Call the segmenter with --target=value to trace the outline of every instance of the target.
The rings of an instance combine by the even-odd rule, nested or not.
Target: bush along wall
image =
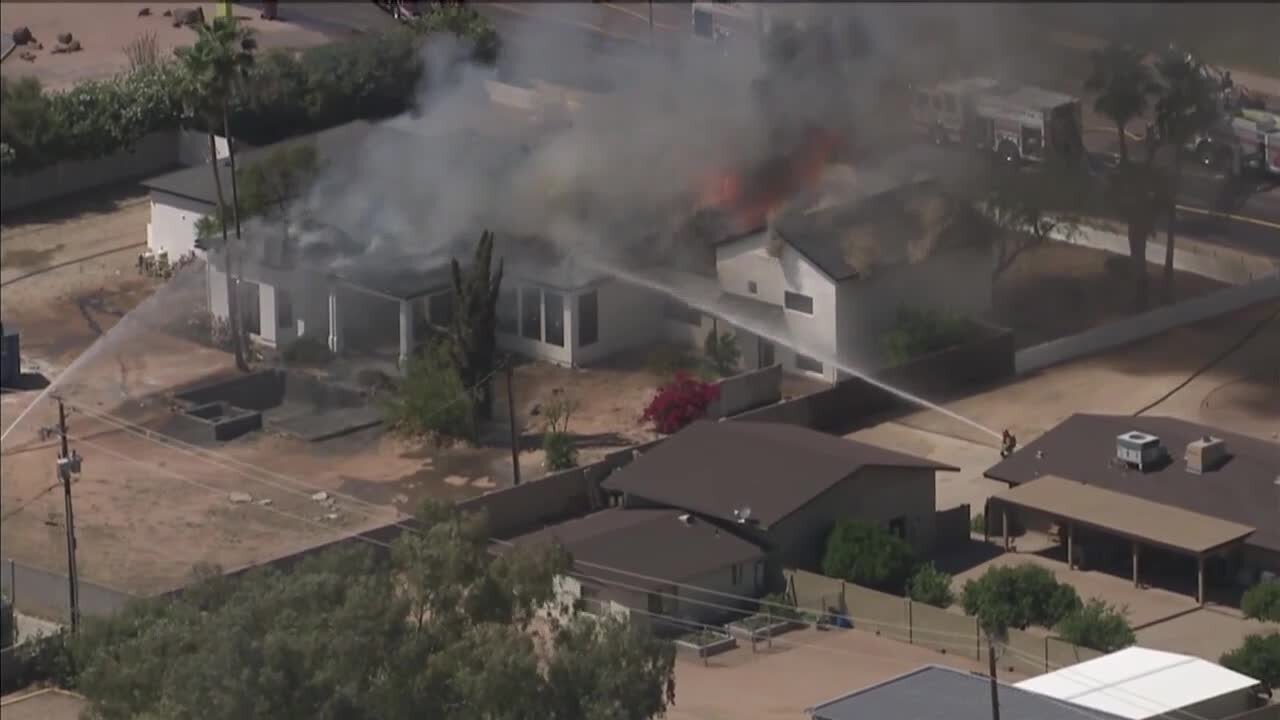
[[[231,122],[236,137],[251,144],[262,145],[359,119],[379,119],[410,110],[425,70],[419,50],[422,39],[435,33],[452,33],[473,44],[472,61],[490,64],[496,60],[500,40],[489,22],[468,8],[451,7],[433,13],[414,25],[300,51],[274,50],[259,53],[249,78],[233,101]],[[34,79],[3,80],[0,131],[0,169],[9,173],[29,173],[60,162],[93,160],[127,149],[150,133],[179,128],[184,121],[179,91],[182,68],[176,61],[140,68],[108,80],[83,82],[64,92],[45,92]]]

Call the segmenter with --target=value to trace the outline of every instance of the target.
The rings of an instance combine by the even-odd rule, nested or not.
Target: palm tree
[[[1185,149],[1199,135],[1206,133],[1219,121],[1221,113],[1220,106],[1216,100],[1216,89],[1204,71],[1203,65],[1191,55],[1170,49],[1157,58],[1156,67],[1163,86],[1156,103],[1156,125],[1159,130],[1162,144],[1168,147],[1172,154],[1171,191],[1167,209],[1168,215],[1162,291],[1162,300],[1165,304],[1172,302],[1174,277],[1173,269],[1177,192],[1181,181]]]
[[[215,127],[221,126],[228,143],[232,195],[231,214],[235,225],[236,239],[241,239],[235,171],[235,158],[229,123],[229,104],[236,87],[252,65],[253,40],[250,31],[240,27],[234,17],[219,17],[196,27],[197,41],[192,47],[180,49],[177,54],[184,68],[182,94],[188,114],[200,118],[207,127],[213,177],[218,207],[231,330],[236,365],[242,372],[250,370],[245,355],[237,285],[233,272],[233,256],[226,220],[227,211],[216,153]]]
[[[1139,311],[1147,306],[1148,282],[1146,255],[1147,241],[1154,230],[1156,209],[1150,204],[1165,194],[1164,179],[1150,166],[1155,154],[1154,138],[1150,132],[1145,137],[1146,156],[1141,164],[1131,164],[1126,134],[1127,125],[1133,120],[1144,116],[1148,105],[1148,97],[1160,90],[1150,70],[1143,62],[1143,53],[1131,47],[1113,44],[1091,54],[1092,70],[1085,83],[1085,88],[1098,94],[1094,104],[1095,110],[1110,119],[1116,128],[1119,143],[1120,167],[1111,185],[1112,201],[1126,222],[1132,269],[1135,283],[1135,305]]]
[[[1098,94],[1094,104],[1094,109],[1111,120],[1117,130],[1121,163],[1129,160],[1126,132],[1127,125],[1136,118],[1142,117],[1147,108],[1148,96],[1157,91],[1158,87],[1150,70],[1143,62],[1143,53],[1131,47],[1113,44],[1091,54],[1092,70],[1085,82],[1085,89]]]

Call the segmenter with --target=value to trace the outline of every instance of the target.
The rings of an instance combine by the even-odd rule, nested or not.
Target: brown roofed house
[[[1096,536],[1086,551],[1095,560],[1107,546],[1154,548],[1209,564],[1223,580],[1253,582],[1261,571],[1280,573],[1280,444],[1249,437],[1169,417],[1141,417],[1076,414],[985,472],[986,476],[1012,486],[992,500],[1047,516]]]
[[[784,564],[801,567],[816,567],[830,528],[839,520],[857,519],[884,526],[924,550],[934,541],[935,472],[957,468],[792,425],[758,422],[697,422],[681,431],[616,472],[601,485],[607,490],[623,494],[625,507],[665,507],[688,511],[723,524],[769,549]]]

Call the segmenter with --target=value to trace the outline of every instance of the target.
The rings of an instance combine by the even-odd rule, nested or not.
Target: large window
[[[293,329],[294,321],[293,310],[290,295],[288,291],[283,289],[277,288],[275,292],[276,319],[277,328],[281,330]]]
[[[814,302],[812,297],[798,293],[787,291],[784,296],[785,307],[789,310],[809,315],[814,315]]]
[[[438,327],[446,327],[450,325],[453,311],[453,292],[446,292],[430,296],[428,300],[428,319],[431,324]]]
[[[809,356],[797,353],[795,357],[795,363],[797,368],[804,371],[819,374],[823,373],[824,369],[823,364],[816,359]]]
[[[545,305],[545,342],[562,348],[565,342],[564,325],[564,304],[563,295],[547,291],[543,293]]]
[[[584,347],[594,344],[598,338],[598,292],[593,290],[582,294],[578,297],[578,315],[579,319],[578,334],[578,346]]]
[[[664,302],[664,314],[666,318],[675,321],[694,326],[701,326],[702,322],[702,316],[700,312],[684,304],[669,298]]]
[[[496,310],[496,328],[498,332],[514,335],[519,333],[518,324],[519,317],[518,304],[518,297],[515,290],[504,288],[499,293]]]
[[[541,292],[537,289],[526,288],[521,291],[521,335],[527,339],[536,340],[542,340],[541,309]]]

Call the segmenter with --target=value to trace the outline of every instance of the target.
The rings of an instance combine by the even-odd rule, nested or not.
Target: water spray
[[[612,266],[601,261],[588,259],[586,263],[635,285],[641,286],[677,300],[693,308],[719,317],[760,337],[785,347],[795,347],[796,343],[788,338],[781,337],[776,333],[763,328],[750,320],[727,313],[710,302],[694,300],[681,296],[675,288],[652,277],[639,274],[620,266]],[[920,407],[936,411],[950,418],[965,424],[1007,444],[1006,436],[1011,437],[1007,430],[1002,434],[974,420],[938,404],[891,385],[871,376],[866,372],[847,365],[824,353],[813,353],[810,348],[804,348],[806,353],[870,384]]]

